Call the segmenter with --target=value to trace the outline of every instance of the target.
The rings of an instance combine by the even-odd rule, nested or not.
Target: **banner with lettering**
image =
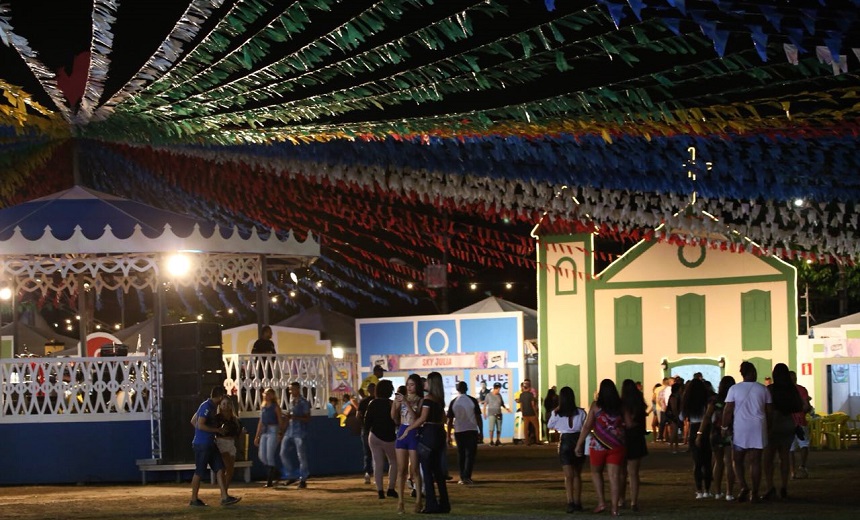
[[[388,371],[422,371],[474,368],[478,369],[497,368],[504,368],[506,364],[506,353],[502,351],[495,351],[491,352],[483,352],[436,355],[392,355],[386,356]]]

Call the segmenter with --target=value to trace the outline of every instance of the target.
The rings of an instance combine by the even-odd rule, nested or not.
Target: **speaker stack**
[[[167,462],[193,462],[194,458],[191,446],[195,430],[190,421],[202,402],[208,399],[212,388],[223,384],[226,378],[223,359],[221,328],[218,324],[198,322],[163,325],[161,351],[163,383],[162,436],[162,459]]]

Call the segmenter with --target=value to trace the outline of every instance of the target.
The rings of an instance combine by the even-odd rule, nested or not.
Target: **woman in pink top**
[[[605,510],[605,502],[603,472],[604,465],[608,467],[611,501],[611,511],[613,516],[619,516],[618,508],[621,498],[621,467],[625,462],[625,452],[624,441],[625,431],[621,400],[614,382],[605,378],[601,383],[596,401],[592,404],[582,431],[591,433],[589,444],[589,452],[592,477],[599,503],[593,512],[599,513]],[[577,456],[582,456],[586,437],[581,435],[577,443],[575,452]]]

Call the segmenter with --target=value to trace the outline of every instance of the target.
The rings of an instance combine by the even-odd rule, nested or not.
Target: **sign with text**
[[[483,352],[426,356],[416,355],[387,356],[387,370],[394,371],[425,371],[470,368],[482,369],[505,366],[506,353],[502,351]]]

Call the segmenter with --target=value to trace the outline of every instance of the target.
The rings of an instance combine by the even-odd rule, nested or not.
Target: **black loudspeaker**
[[[161,351],[163,380],[162,439],[162,459],[166,462],[194,462],[194,456],[191,446],[195,430],[190,421],[201,404],[208,398],[213,387],[223,385],[226,378],[224,366],[220,324],[192,322],[163,326]]]
[[[214,386],[223,385],[226,375],[223,363],[223,351],[221,345],[221,329],[219,324],[192,322],[162,326],[162,350],[163,394],[165,398],[182,397],[206,399]]]
[[[162,432],[162,460],[166,462],[194,462],[194,456],[192,445],[195,430],[191,423],[191,419],[204,400],[196,397],[174,397],[163,399],[163,405],[161,426]]]

